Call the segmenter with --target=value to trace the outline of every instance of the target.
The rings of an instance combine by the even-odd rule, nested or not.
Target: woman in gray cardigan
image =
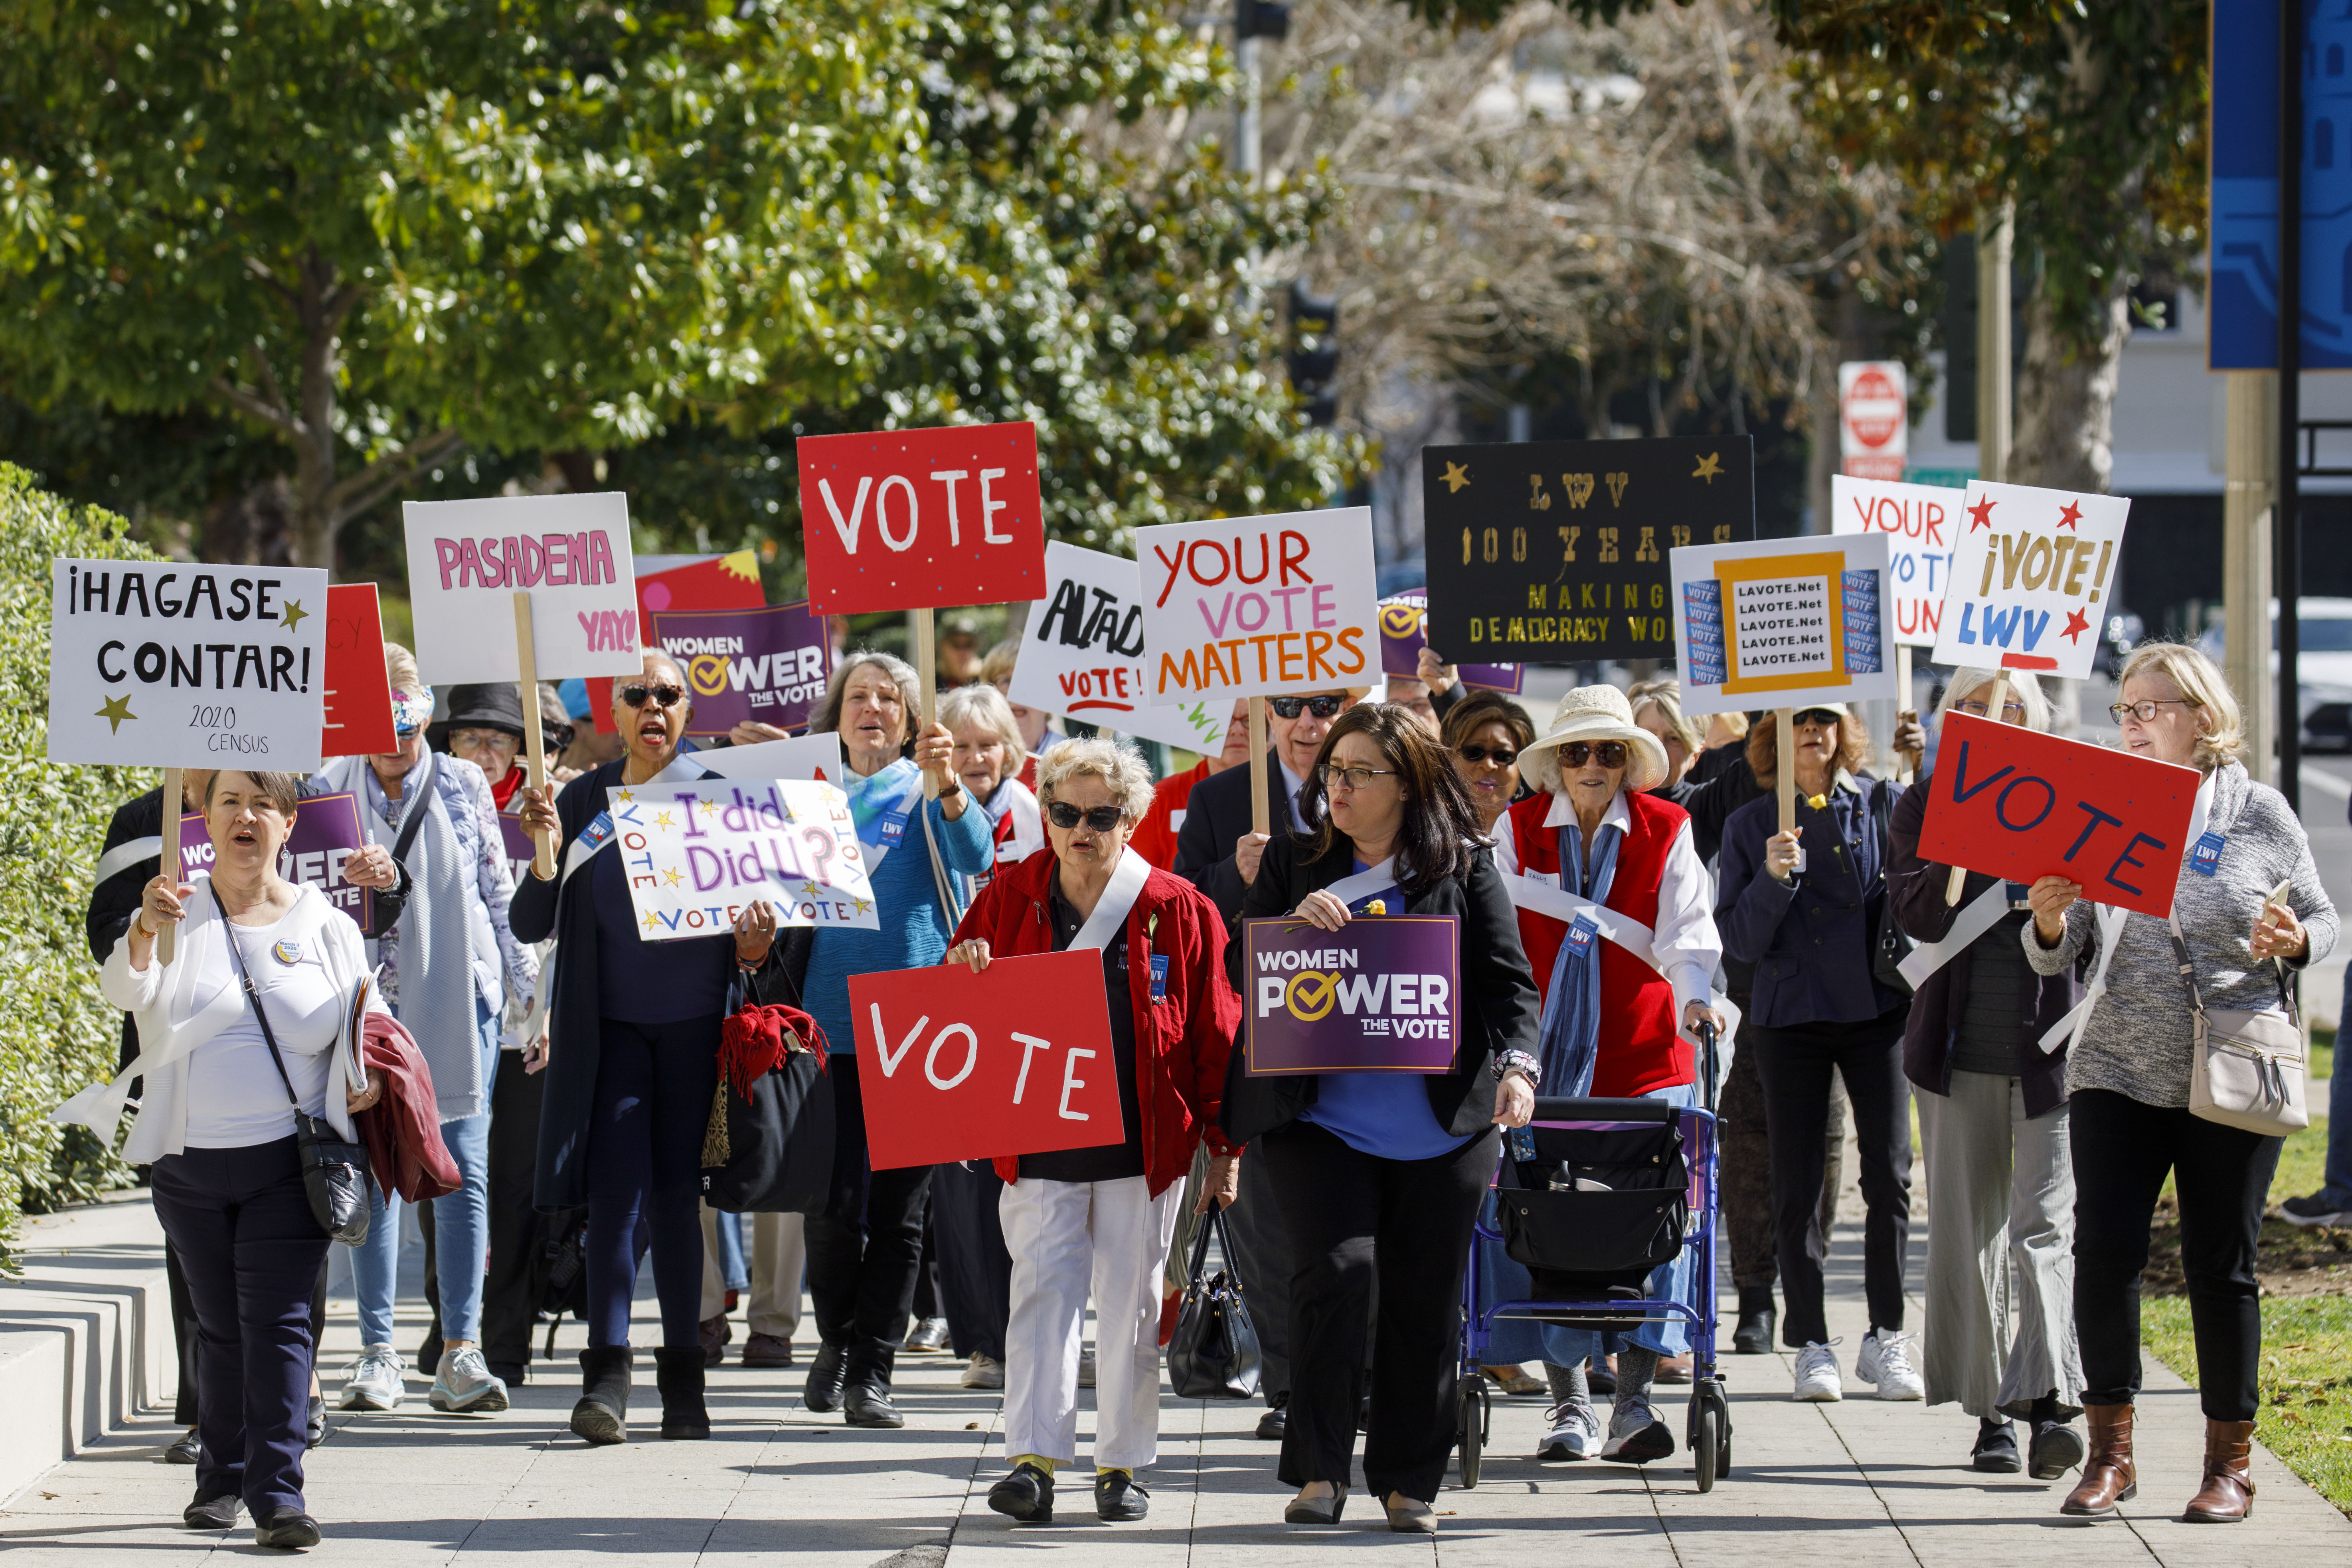
[[[2039,974],[2059,973],[2087,954],[2093,961],[2091,994],[2074,1018],[2067,1070],[2076,1199],[2074,1306],[2092,1443],[2081,1479],[2062,1510],[2079,1517],[2108,1517],[2137,1491],[2131,1444],[2132,1402],[2141,1382],[2138,1290],[2156,1202],[2168,1173],[2176,1181],[2202,1405],[2208,1423],[2204,1481],[2184,1514],[2188,1522],[2236,1522],[2251,1510],[2250,1447],[2257,1404],[2261,1321],[2254,1267],[2258,1232],[2283,1141],[2200,1119],[2189,1110],[2195,1021],[2165,921],[2079,902],[2079,884],[2043,876],[2030,892],[2034,921],[2021,937],[2028,962]],[[2126,751],[2203,772],[2172,906],[2208,1009],[2260,1008],[2278,1001],[2276,963],[2301,968],[2332,951],[2339,927],[2297,818],[2278,792],[2252,780],[2237,758],[2243,745],[2239,708],[2224,679],[2208,658],[2184,645],[2147,644],[2126,662],[2116,714]],[[2266,896],[2284,880],[2290,891],[2275,905]]]

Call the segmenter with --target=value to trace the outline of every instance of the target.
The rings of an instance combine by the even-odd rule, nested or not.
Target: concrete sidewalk
[[[1018,1530],[985,1508],[986,1489],[1003,1471],[994,1395],[961,1390],[944,1357],[906,1357],[900,1384],[905,1431],[862,1433],[800,1407],[797,1375],[728,1368],[712,1373],[713,1441],[681,1445],[658,1440],[649,1366],[640,1365],[634,1442],[592,1451],[566,1432],[581,1328],[566,1324],[560,1364],[541,1363],[509,1413],[479,1418],[437,1416],[425,1408],[423,1380],[396,1414],[334,1416],[332,1436],[311,1458],[308,1495],[329,1536],[320,1553],[383,1568],[457,1562],[598,1563],[622,1552],[664,1565],[785,1559],[816,1568],[980,1568],[1055,1556],[1074,1563],[1258,1565],[1339,1549],[1452,1565],[1524,1564],[1583,1546],[1607,1552],[1612,1568],[1675,1568],[1835,1557],[1840,1568],[2009,1563],[2063,1552],[2073,1568],[2126,1563],[2352,1563],[2352,1523],[2265,1454],[2257,1454],[2258,1503],[2249,1525],[2218,1530],[2173,1521],[2199,1479],[2202,1430],[2193,1394],[2153,1363],[2140,1426],[2142,1495],[2123,1522],[2088,1527],[2061,1521],[2054,1511],[2067,1484],[1979,1476],[1964,1468],[1974,1423],[1956,1411],[1855,1398],[1830,1407],[1790,1403],[1786,1358],[1731,1358],[1736,1469],[1707,1496],[1696,1493],[1686,1454],[1647,1467],[1539,1465],[1528,1458],[1543,1426],[1541,1400],[1501,1401],[1481,1487],[1442,1494],[1439,1542],[1390,1535],[1370,1499],[1353,1498],[1339,1530],[1304,1532],[1282,1526],[1273,1448],[1248,1436],[1257,1408],[1166,1402],[1150,1519],[1114,1529],[1093,1520],[1086,1471],[1066,1472],[1060,1526]],[[156,1462],[175,1430],[151,1415],[46,1474],[0,1512],[0,1548],[12,1568],[253,1552],[249,1528],[200,1535],[177,1527],[194,1472]],[[1832,1321],[1850,1366],[1862,1332],[1858,1229],[1842,1226],[1834,1257]],[[337,1304],[323,1363],[331,1390],[357,1347],[349,1305]],[[413,1350],[422,1320],[404,1311],[399,1342]],[[1664,1390],[1666,1418],[1681,1433],[1682,1399]],[[643,1301],[639,1339],[653,1337],[651,1301]]]

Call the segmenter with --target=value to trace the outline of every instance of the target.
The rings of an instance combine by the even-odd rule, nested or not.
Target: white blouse
[[[270,1142],[295,1133],[294,1101],[313,1117],[321,1115],[336,1037],[342,1022],[341,998],[327,973],[314,906],[301,904],[269,926],[227,926],[226,931],[237,945],[265,1007],[287,1075],[282,1081],[252,1005],[187,1057],[184,1148],[242,1148]],[[198,982],[200,992],[216,984],[242,993],[237,970],[225,943],[208,944],[207,973]]]
[[[1713,916],[1714,891],[1712,879],[1696,851],[1691,824],[1685,818],[1669,847],[1660,878],[1653,950],[1658,967],[1674,989],[1678,1012],[1691,1002],[1709,1003],[1713,977],[1721,963],[1722,944]],[[1496,861],[1506,875],[1522,875],[1511,816],[1507,812],[1495,823]],[[1622,789],[1603,813],[1602,826],[1615,826],[1622,835],[1631,829],[1631,814]],[[1573,806],[1566,796],[1555,794],[1544,825],[1548,830],[1575,824]]]

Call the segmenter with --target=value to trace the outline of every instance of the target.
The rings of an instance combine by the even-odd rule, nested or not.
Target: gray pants
[[[2066,1105],[2030,1120],[2018,1079],[1956,1070],[1948,1096],[1920,1089],[1916,1096],[1925,1149],[1928,1231],[1922,1363],[1928,1404],[1957,1402],[1979,1419],[2027,1416],[2033,1400],[2054,1391],[2063,1417],[2080,1412],[2084,1384],[2073,1316],[2074,1182]]]

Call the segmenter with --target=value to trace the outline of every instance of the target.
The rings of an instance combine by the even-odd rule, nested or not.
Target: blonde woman
[[[2081,902],[2081,885],[2053,875],[2035,881],[2022,951],[2035,973],[2059,974],[2089,959],[2094,999],[2071,1040],[2067,1066],[2075,1215],[2074,1303],[2091,1436],[2082,1480],[2062,1507],[2070,1516],[2107,1518],[2137,1491],[2132,1444],[2133,1403],[2141,1383],[2139,1291],[2156,1202],[2168,1174],[2176,1186],[2207,1436],[2203,1482],[2183,1514],[2188,1522],[2236,1522],[2252,1510],[2250,1449],[2257,1402],[2261,1324],[2255,1244],[2283,1141],[2200,1119],[2189,1110],[2194,1019],[2167,921]],[[2338,937],[2338,915],[2323,888],[2302,826],[2282,795],[2247,773],[2238,702],[2212,661],[2189,646],[2147,643],[2126,660],[2113,712],[2128,752],[2201,773],[2172,910],[2207,1009],[2256,1009],[2278,1004],[2284,972],[2326,957]],[[2284,881],[2289,889],[2277,903],[2268,894]]]

